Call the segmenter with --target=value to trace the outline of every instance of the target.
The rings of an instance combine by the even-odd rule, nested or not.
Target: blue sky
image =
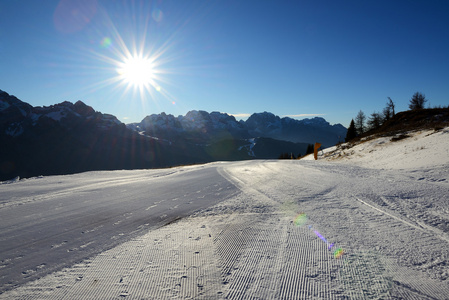
[[[388,97],[392,97],[398,111],[406,110],[411,96],[417,91],[424,93],[432,106],[449,105],[449,0],[366,1],[292,1],[174,0],[170,1],[66,0],[0,0],[0,88],[35,106],[46,106],[65,101],[81,100],[98,111],[115,115],[124,123],[137,122],[149,114],[164,112],[178,116],[193,110],[219,111],[243,116],[258,112],[268,111],[280,116],[294,116],[298,118],[322,116],[332,124],[340,123],[347,127],[360,109],[368,115],[384,108]],[[151,73],[146,81],[127,75],[126,62],[137,57],[151,62]]]

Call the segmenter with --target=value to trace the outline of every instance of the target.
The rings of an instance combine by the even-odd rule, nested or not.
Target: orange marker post
[[[321,147],[321,143],[315,143],[314,150],[314,159],[317,160],[318,149]]]

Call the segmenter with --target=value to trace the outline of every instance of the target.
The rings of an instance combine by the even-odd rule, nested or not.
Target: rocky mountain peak
[[[88,116],[95,114],[95,110],[90,106],[86,105],[86,104],[79,100],[73,105],[73,110],[79,114],[81,115]]]
[[[141,131],[142,129],[148,135],[162,139],[183,138],[188,132],[190,137],[195,136],[195,140],[205,140],[216,137],[231,136],[234,138],[247,138],[264,137],[271,138],[293,142],[308,143],[320,142],[324,145],[335,145],[346,133],[346,128],[339,124],[331,126],[324,118],[318,117],[310,119],[298,120],[287,117],[281,118],[269,112],[255,113],[250,116],[247,121],[238,121],[232,116],[225,113],[215,112],[209,113],[205,111],[191,110],[184,116],[173,117],[164,113],[151,115],[144,118],[141,123],[128,125],[129,128]]]
[[[247,119],[246,124],[251,127],[255,127],[261,124],[266,124],[279,122],[280,121],[280,117],[273,114],[274,113],[266,112],[267,111],[260,113],[255,113],[253,114]]]
[[[212,121],[208,112],[200,110],[199,111],[195,110],[193,110],[188,112],[185,116],[185,117],[180,118],[180,120],[184,127],[192,129],[209,125]]]
[[[323,126],[330,126],[330,123],[325,120],[324,118],[320,117],[316,117],[312,118],[308,118],[298,121],[306,125]]]
[[[0,91],[0,112],[9,109],[7,114],[14,114],[19,113],[23,116],[24,116],[28,115],[31,111],[33,107],[27,103],[20,100],[14,96],[7,93],[1,90]]]
[[[81,126],[91,126],[91,128],[106,129],[122,124],[115,116],[95,112],[95,110],[81,101],[77,101],[74,105],[72,102],[66,101],[51,106],[34,107],[5,92],[0,90],[0,135],[5,134],[13,137],[17,137],[25,133],[32,135],[36,128],[52,130],[57,127],[66,129]]]

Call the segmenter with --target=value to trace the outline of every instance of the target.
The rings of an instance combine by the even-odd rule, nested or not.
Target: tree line
[[[356,118],[351,120],[347,133],[345,140],[347,142],[360,135],[370,130],[376,129],[380,127],[387,121],[391,119],[395,114],[395,104],[391,98],[387,97],[388,101],[387,101],[386,106],[382,111],[382,113],[376,112],[372,113],[368,118],[361,109],[355,117]],[[419,92],[415,92],[409,102],[409,109],[412,110],[425,109],[425,103],[429,100],[425,98],[425,95]]]
[[[284,153],[283,153],[277,158],[280,159],[300,159],[302,156],[300,152],[296,157],[291,151],[290,153],[286,152]],[[307,149],[306,147],[306,152],[304,155],[304,156],[309,154],[314,153],[314,144],[308,144]]]

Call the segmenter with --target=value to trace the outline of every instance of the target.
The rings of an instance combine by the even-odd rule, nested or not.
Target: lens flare
[[[307,217],[305,213],[301,213],[297,215],[294,220],[294,224],[297,226],[301,226],[305,224],[307,221]]]
[[[156,8],[152,12],[152,18],[157,22],[161,22],[162,18],[163,18],[163,14],[161,10]]]
[[[111,46],[112,42],[111,38],[107,37],[105,37],[101,40],[100,44],[102,48],[109,48]]]
[[[314,230],[314,233],[322,240],[326,243],[328,243],[326,239],[327,238],[325,238],[316,230]]]
[[[334,243],[330,243],[321,233],[314,229],[312,225],[308,225],[308,229],[313,231],[317,237],[318,237],[327,245],[327,249],[330,251],[331,251],[335,244]],[[344,250],[342,248],[338,248],[333,252],[331,252],[335,258],[339,258],[344,254]],[[295,219],[294,223],[297,224],[297,219],[302,220],[305,218],[305,213],[300,213]],[[304,223],[301,223],[301,225],[305,223],[306,221],[303,221]]]
[[[98,4],[96,0],[60,0],[55,10],[53,17],[54,25],[57,30],[65,34],[72,34],[80,31],[84,29],[92,20],[97,13],[98,8]]]
[[[344,250],[342,248],[338,248],[333,254],[334,254],[334,257],[338,259],[339,258],[344,254]]]

